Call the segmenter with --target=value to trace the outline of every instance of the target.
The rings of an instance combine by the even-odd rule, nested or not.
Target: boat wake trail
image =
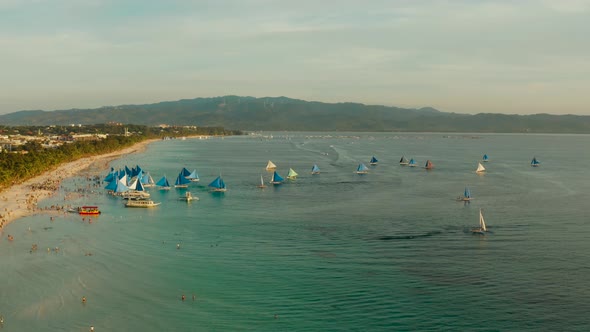
[[[427,233],[417,234],[398,235],[390,236],[381,236],[376,238],[379,240],[385,241],[398,240],[408,240],[420,238],[430,237],[436,235],[438,235],[442,233],[441,231],[432,231]]]

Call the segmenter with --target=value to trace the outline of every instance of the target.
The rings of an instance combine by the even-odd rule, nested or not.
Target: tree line
[[[170,137],[178,137],[194,135],[241,135],[241,131],[234,131],[226,130],[221,127],[211,127],[191,128],[177,127],[161,128],[133,125],[126,125],[128,135],[121,135],[121,126],[92,125],[79,128],[70,128],[61,134],[82,133],[102,133],[109,134],[106,139],[68,142],[54,148],[43,148],[40,142],[32,139],[22,145],[3,150],[0,154],[0,191],[12,185],[17,184],[55,168],[64,163],[74,161],[78,159],[117,151],[148,139]],[[41,129],[45,135],[49,127],[9,127],[1,126],[0,131],[2,135],[21,133],[38,133]],[[52,128],[56,131],[63,130],[59,129]]]

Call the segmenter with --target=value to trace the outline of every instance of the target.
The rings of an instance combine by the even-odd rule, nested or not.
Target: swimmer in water
[[[86,299],[84,295],[82,298],[82,303],[86,304],[84,303],[86,303]]]
[[[184,300],[185,302],[185,295],[183,294],[181,298],[183,302]]]

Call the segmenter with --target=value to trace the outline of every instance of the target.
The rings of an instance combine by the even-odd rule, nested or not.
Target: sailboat
[[[191,173],[187,168],[183,167],[181,171],[182,172],[180,172],[183,177],[188,177]]]
[[[375,157],[376,156],[372,156],[372,158],[370,160],[370,165],[377,165],[378,161]]]
[[[429,160],[427,160],[425,165],[424,168],[428,170],[433,169],[434,167],[433,163]]]
[[[284,180],[275,170],[271,178],[271,184],[276,185],[282,184]]]
[[[368,174],[368,170],[369,170],[367,166],[362,163],[361,162],[358,166],[356,171],[354,172],[357,174]]]
[[[184,176],[191,182],[199,182],[200,180],[199,176],[195,168],[188,176]]]
[[[489,160],[489,158],[487,154],[484,154],[482,160],[484,162],[488,162]]]
[[[471,193],[468,187],[465,187],[464,194],[464,195],[457,198],[458,202],[459,201],[469,202],[472,198]]]
[[[183,173],[181,172],[176,179],[174,187],[177,188],[187,188],[189,183],[192,182],[184,176],[183,177]]]
[[[417,165],[416,161],[412,158],[411,158],[407,166],[412,167],[416,167]]]
[[[404,157],[406,156],[402,156],[399,162],[399,164],[405,166],[409,164],[408,160],[406,160],[408,159]]]
[[[486,171],[485,167],[480,163],[478,163],[478,166],[476,170],[476,173],[482,174],[483,173]]]
[[[155,183],[148,171],[147,173],[143,173],[141,177],[141,182],[143,185],[143,187],[151,187],[155,186]]]
[[[316,174],[320,174],[320,170],[318,166],[316,165],[318,164],[314,164],[311,170],[311,174],[315,175]]]
[[[479,227],[471,229],[472,234],[486,235],[484,234],[488,231],[487,230],[482,212],[481,208],[479,211]]]
[[[165,175],[161,179],[156,182],[156,185],[159,186],[159,189],[164,190],[169,190],[171,187]]]
[[[277,166],[271,161],[269,160],[267,164],[266,169],[267,171],[276,169]]]
[[[256,187],[261,188],[266,188],[266,184],[265,186],[264,182],[262,174],[260,177],[260,184]]]
[[[215,192],[223,192],[227,191],[226,185],[225,184],[220,174],[216,179],[215,179],[208,185],[214,193]]]
[[[297,173],[291,168],[290,168],[288,173],[287,178],[291,180],[295,180],[298,175],[298,173]]]
[[[537,167],[540,166],[540,161],[537,160],[536,157],[533,157],[533,158],[530,165],[533,167]]]

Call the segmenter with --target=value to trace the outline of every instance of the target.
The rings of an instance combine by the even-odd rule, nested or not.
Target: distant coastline
[[[104,154],[83,158],[70,162],[62,164],[56,168],[39,175],[22,183],[14,185],[0,191],[0,206],[2,207],[0,211],[0,233],[2,233],[4,226],[17,219],[27,216],[42,213],[59,213],[63,212],[58,206],[53,209],[42,209],[38,207],[38,203],[45,199],[54,195],[59,188],[63,180],[73,176],[84,174],[90,176],[98,174],[108,167],[109,162],[127,154],[142,152],[146,149],[149,144],[161,139],[148,139],[120,150]]]

